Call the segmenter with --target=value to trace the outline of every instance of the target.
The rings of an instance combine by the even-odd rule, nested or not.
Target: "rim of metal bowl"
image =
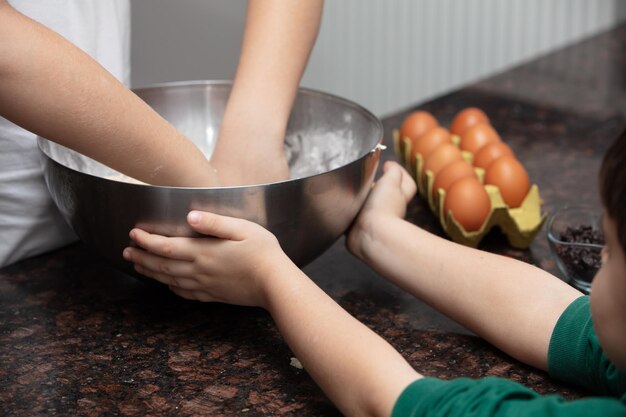
[[[151,187],[171,189],[206,190],[213,189],[234,189],[260,187],[267,187],[278,186],[282,184],[309,178],[313,178],[319,176],[342,169],[345,167],[358,162],[369,153],[385,148],[382,144],[384,137],[384,129],[382,123],[379,118],[366,108],[355,102],[339,96],[319,90],[303,87],[299,87],[297,93],[303,93],[311,95],[322,96],[329,99],[346,104],[354,108],[374,122],[377,132],[378,139],[373,147],[352,161],[330,170],[319,173],[297,178],[273,182],[248,185],[203,187],[191,187],[169,186],[146,184],[138,184],[119,181],[80,171],[59,162],[52,158],[41,149],[41,140],[46,138],[39,138],[38,145],[41,151],[52,161],[70,170],[99,179],[137,187]],[[205,86],[209,85],[232,86],[232,80],[191,80],[189,81],[175,81],[158,83],[132,88],[134,93],[167,87]]]
[[[552,224],[557,214],[561,211],[567,209],[581,209],[592,210],[593,207],[582,205],[567,205],[560,207],[551,212],[546,223],[547,237],[548,240],[553,243],[566,245],[574,247],[587,248],[592,248],[601,249],[606,245],[602,245],[594,243],[584,243],[576,242],[564,241],[556,237],[552,232]]]

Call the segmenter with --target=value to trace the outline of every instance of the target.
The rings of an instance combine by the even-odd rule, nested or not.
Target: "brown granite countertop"
[[[79,243],[71,246],[0,270],[0,414],[12,416],[56,415],[251,416],[333,416],[340,415],[305,372],[290,365],[291,354],[267,313],[259,309],[186,302],[157,285],[136,280],[117,272]],[[539,186],[546,212],[564,203],[587,201],[598,204],[596,177],[603,153],[626,120],[626,25],[419,106],[430,111],[445,125],[458,110],[470,105],[483,108]],[[494,375],[514,379],[542,393],[558,393],[572,398],[586,393],[550,381],[544,373],[530,369],[493,348],[441,315],[379,278],[347,252],[341,240],[304,270],[348,311],[387,339],[423,374],[445,377]],[[528,250],[512,250],[497,229],[484,239],[481,248],[532,263],[557,274],[542,230]],[[416,198],[410,205],[408,219],[434,233],[443,232],[423,201]],[[387,145],[394,129],[411,109],[384,119]],[[394,158],[389,148],[382,158]]]

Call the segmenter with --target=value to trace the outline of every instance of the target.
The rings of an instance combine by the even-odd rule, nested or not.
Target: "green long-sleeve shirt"
[[[564,381],[586,387],[596,392],[598,396],[568,401],[557,395],[543,396],[517,383],[501,378],[492,377],[479,379],[460,378],[448,381],[428,377],[415,381],[404,390],[394,406],[392,417],[434,416],[470,416],[474,417],[499,416],[532,416],[603,417],[626,416],[626,376],[615,368],[602,352],[592,325],[588,296],[577,298],[563,313],[556,324],[551,339],[548,356],[549,375]]]

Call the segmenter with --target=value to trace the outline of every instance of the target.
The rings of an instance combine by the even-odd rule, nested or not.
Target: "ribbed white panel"
[[[365,106],[378,115],[382,116],[414,104],[609,28],[626,19],[626,1],[621,0],[337,0],[327,0],[321,32],[303,81],[304,85],[328,91],[351,99]]]

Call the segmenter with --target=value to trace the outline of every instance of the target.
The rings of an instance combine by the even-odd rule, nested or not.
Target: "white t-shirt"
[[[0,117],[0,267],[62,246],[74,241],[76,237],[59,213],[50,196],[43,177],[41,161],[35,135],[22,129]],[[89,54],[121,81],[128,85],[130,80],[130,0],[9,0],[10,4],[21,12],[57,32]]]

